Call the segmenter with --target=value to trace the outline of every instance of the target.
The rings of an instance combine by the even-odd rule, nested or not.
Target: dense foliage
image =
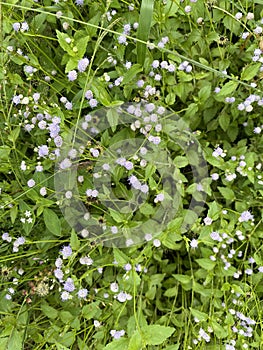
[[[0,2],[1,29],[0,110],[1,141],[0,150],[0,219],[1,235],[0,348],[8,350],[31,349],[129,350],[152,349],[180,350],[193,349],[259,349],[262,345],[263,256],[262,247],[263,232],[262,215],[263,180],[262,174],[263,96],[263,0],[257,0],[144,0],[140,1],[108,0],[9,0]]]

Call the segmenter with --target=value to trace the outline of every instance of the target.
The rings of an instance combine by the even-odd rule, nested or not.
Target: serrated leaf
[[[161,344],[173,334],[175,330],[175,328],[158,325],[151,325],[144,327],[141,329],[143,341],[148,345],[159,345]]]
[[[76,46],[78,50],[76,54],[76,55],[79,59],[83,58],[84,55],[86,51],[87,45],[89,41],[90,37],[88,36],[84,36],[86,37],[83,37],[77,40],[76,45]]]
[[[70,38],[69,37],[66,33],[63,33],[58,30],[56,30],[56,32],[59,44],[61,48],[71,56],[75,56],[75,54],[71,47],[69,43],[67,43],[66,39]]]
[[[50,232],[56,236],[60,236],[61,234],[61,224],[59,219],[57,215],[53,210],[46,208],[44,208],[44,221],[47,228]]]
[[[227,114],[221,114],[219,117],[219,124],[221,128],[225,131],[228,129],[230,122],[230,116]]]
[[[250,80],[256,76],[259,71],[259,69],[261,65],[261,63],[257,63],[253,65],[251,65],[251,64],[245,67],[241,74],[241,78],[239,79],[247,81]]]
[[[229,188],[223,187],[218,187],[219,192],[220,192],[225,199],[230,200],[231,200],[231,201],[235,199],[235,195],[233,190]]]

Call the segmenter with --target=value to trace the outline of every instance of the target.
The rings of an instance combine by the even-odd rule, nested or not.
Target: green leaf
[[[239,84],[238,82],[232,80],[232,81],[227,82],[221,89],[219,93],[215,96],[220,97],[224,97],[224,98],[232,94],[237,88]]]
[[[154,4],[154,0],[142,0],[141,4],[139,20],[139,25],[137,33],[137,38],[141,41],[147,42],[149,36],[151,25],[153,13]],[[137,41],[136,47],[137,51],[137,60],[140,65],[143,66],[145,61],[146,53],[146,44],[145,44],[141,42]]]
[[[56,236],[61,236],[61,224],[59,219],[57,215],[53,210],[46,208],[44,208],[44,221],[47,228],[50,232]]]
[[[85,54],[88,42],[90,38],[89,36],[86,36],[81,38],[76,41],[76,46],[78,50],[76,54],[76,55],[79,59],[83,58],[84,54]]]
[[[56,319],[58,316],[58,311],[54,308],[49,305],[48,304],[47,302],[43,301],[41,304],[41,309],[44,315],[51,319]]]
[[[95,80],[97,81],[93,81],[92,88],[96,97],[99,101],[101,103],[105,106],[108,107],[111,105],[111,100],[110,96],[106,90],[103,84],[97,79]]]
[[[128,263],[129,261],[129,257],[123,253],[124,252],[119,249],[115,247],[113,249],[113,254],[115,259],[118,263],[120,265],[124,265]]]
[[[59,44],[61,48],[69,54],[69,55],[74,57],[75,56],[75,52],[73,50],[70,45],[70,43],[66,43],[68,42],[65,40],[69,38],[68,34],[60,32],[61,31],[56,30],[56,32]]]
[[[223,187],[218,187],[218,189],[222,195],[226,200],[231,200],[232,202],[235,198],[235,195],[233,190],[229,188]]]
[[[256,76],[258,72],[261,65],[261,63],[257,63],[253,65],[250,64],[243,69],[245,70],[242,71],[240,79],[243,80],[247,81],[250,80]]]
[[[213,329],[216,336],[220,339],[225,338],[228,334],[226,330],[217,322],[213,320],[211,325]]]
[[[117,131],[116,130],[116,128],[118,124],[119,115],[116,109],[112,108],[110,108],[107,112],[106,117],[107,115],[107,119],[110,125],[113,132]]]
[[[175,329],[176,328],[157,325],[151,325],[144,327],[141,329],[143,341],[145,341],[147,345],[159,345],[161,344],[174,333]]]
[[[192,315],[200,321],[206,321],[208,318],[208,314],[207,314],[196,309],[190,307],[190,312],[191,310]]]
[[[178,156],[174,158],[174,164],[177,166],[175,167],[182,168],[188,165],[189,163],[187,157],[183,156]]]
[[[177,274],[173,274],[173,277],[178,281],[183,284],[186,284],[191,283],[191,277],[187,275]]]
[[[77,251],[78,250],[80,246],[80,242],[78,237],[74,229],[72,229],[71,233],[70,242],[70,246],[71,246],[73,250]]]
[[[118,212],[111,208],[108,208],[108,209],[110,212],[111,217],[118,223],[120,223],[124,221],[124,219],[122,215]]]
[[[225,131],[228,129],[230,122],[230,115],[228,114],[220,114],[219,119],[219,124],[221,128]]]
[[[101,311],[99,307],[100,303],[98,300],[97,302],[93,302],[89,304],[84,306],[82,309],[82,313],[84,318],[87,320],[91,319],[96,317],[97,319],[99,317],[102,311]]]
[[[141,350],[142,348],[142,339],[140,334],[138,330],[136,330],[133,334],[131,338],[130,339],[129,343],[128,350]]]
[[[14,329],[11,334],[8,340],[8,342],[6,350],[22,350],[23,346],[22,341],[22,334],[18,330]]]
[[[205,86],[201,88],[202,89],[198,92],[198,96],[199,98],[201,103],[205,103],[210,96],[211,94],[211,85],[209,84]]]
[[[4,145],[2,146],[0,146],[0,159],[1,161],[5,161],[9,160],[9,155],[11,151],[11,150],[8,146]]]
[[[124,338],[119,338],[121,339],[115,340],[107,345],[107,346],[102,349],[104,350],[127,350],[129,345],[129,340]]]
[[[123,79],[121,85],[121,86],[126,85],[126,84],[131,82],[132,80],[138,73],[142,71],[142,68],[140,64],[135,64],[123,75]]]
[[[206,258],[200,258],[195,260],[198,264],[200,266],[204,269],[208,271],[213,269],[215,267],[216,263],[217,262],[210,260],[212,259]]]

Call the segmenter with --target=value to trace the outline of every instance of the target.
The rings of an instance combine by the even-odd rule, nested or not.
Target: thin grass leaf
[[[142,0],[139,19],[139,24],[137,38],[138,39],[142,41],[147,42],[149,35],[152,20],[154,4],[154,0]],[[141,42],[137,42],[137,60],[139,64],[144,65],[145,58],[146,52],[146,44]]]

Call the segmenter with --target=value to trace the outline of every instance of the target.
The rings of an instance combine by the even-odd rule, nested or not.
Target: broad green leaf
[[[115,260],[119,263],[117,264],[123,265],[127,264],[130,260],[128,256],[123,253],[123,251],[122,251],[116,247],[114,247],[113,249],[113,253]]]
[[[56,30],[56,32],[59,44],[61,48],[69,54],[69,55],[74,57],[75,56],[75,52],[73,50],[70,45],[70,43],[66,43],[68,42],[65,40],[69,38],[68,34],[60,32],[59,30]]]
[[[23,333],[19,332],[18,330],[14,329],[11,334],[8,340],[8,344],[7,345],[6,350],[22,350],[23,348],[22,340],[23,338]]]
[[[110,108],[107,112],[106,117],[107,115],[107,119],[110,125],[113,132],[115,132],[116,128],[118,124],[119,115],[116,109],[112,108]]]
[[[177,166],[175,167],[181,168],[187,166],[189,163],[187,157],[183,156],[178,156],[174,158],[174,164]]]
[[[214,321],[212,321],[211,325],[213,329],[216,336],[220,339],[224,338],[226,337],[228,333],[218,322]]]
[[[51,319],[54,319],[58,317],[58,311],[54,308],[49,305],[48,304],[47,302],[43,301],[41,304],[41,309],[44,315]]]
[[[47,228],[50,232],[56,236],[60,236],[61,234],[61,224],[59,219],[57,215],[53,210],[46,208],[44,208],[44,221]]]
[[[187,284],[191,282],[191,277],[187,275],[177,274],[173,274],[173,277],[178,281],[183,284]]]
[[[222,195],[226,200],[231,200],[232,202],[235,198],[235,194],[233,190],[229,188],[223,187],[218,187],[218,189]]]
[[[6,161],[9,159],[9,155],[11,151],[11,150],[8,146],[4,145],[2,146],[0,146],[0,160],[3,161],[3,160]]]
[[[110,212],[111,217],[118,223],[119,223],[123,222],[124,218],[120,213],[115,210],[111,208],[108,208],[108,209]]]
[[[142,66],[141,68],[140,64],[135,64],[123,75],[123,79],[121,85],[121,86],[126,85],[126,84],[131,82],[134,77],[140,72],[142,71]]]
[[[219,119],[219,124],[221,128],[225,131],[228,129],[230,122],[230,115],[228,114],[220,114]]]
[[[141,350],[142,348],[142,339],[140,334],[138,330],[136,330],[133,334],[131,338],[130,339],[129,343],[128,350]]]
[[[226,97],[230,95],[235,91],[236,91],[239,84],[238,82],[232,80],[232,81],[227,82],[221,89],[219,93],[215,96],[220,97]]]
[[[99,307],[100,303],[98,300],[97,302],[93,302],[84,306],[82,309],[82,313],[84,318],[88,320],[94,318],[94,317],[98,318],[100,315],[102,311],[101,310]]]
[[[129,343],[129,339],[123,338],[119,338],[121,339],[115,340],[104,347],[103,350],[128,350]]]
[[[64,336],[57,339],[59,339],[58,343],[64,346],[69,347],[75,342],[75,337],[76,337],[74,332],[68,332],[62,335]]]
[[[84,54],[85,54],[88,42],[90,38],[88,37],[90,36],[86,36],[81,38],[76,41],[76,46],[78,50],[76,54],[79,59],[83,58]]]
[[[191,310],[192,315],[200,321],[206,321],[208,318],[208,314],[207,314],[196,309],[190,307],[190,312]]]
[[[199,266],[208,271],[213,269],[215,267],[216,263],[217,262],[210,260],[212,259],[206,258],[202,258],[194,260],[197,262]]]
[[[144,327],[141,329],[143,341],[145,341],[147,345],[159,345],[161,344],[174,333],[175,329],[176,328],[157,325],[151,325]]]
[[[250,80],[256,76],[259,71],[259,69],[261,65],[261,63],[257,63],[252,65],[250,64],[244,68],[244,69],[241,74],[241,78],[239,79],[247,81]]]

